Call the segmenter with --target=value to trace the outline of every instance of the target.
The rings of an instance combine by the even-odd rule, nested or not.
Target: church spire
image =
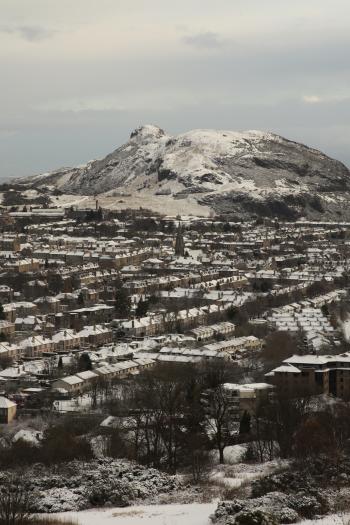
[[[179,223],[176,237],[175,246],[175,255],[178,256],[184,256],[185,252],[185,248],[182,230],[180,223]]]

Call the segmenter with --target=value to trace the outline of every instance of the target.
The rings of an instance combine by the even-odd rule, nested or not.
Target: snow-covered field
[[[215,511],[217,502],[202,504],[198,503],[186,504],[152,505],[148,505],[134,506],[126,508],[114,508],[54,514],[49,515],[50,518],[56,517],[61,518],[72,519],[79,525],[189,525],[211,525],[210,515]],[[350,514],[332,514],[316,520],[303,520],[297,525],[348,525],[350,518]]]
[[[246,463],[242,462],[246,449],[244,445],[227,446],[224,452],[225,464],[219,465],[217,450],[212,452],[211,457],[214,464],[209,477],[211,482],[215,483],[222,487],[238,488],[254,480],[270,474],[286,466],[288,462],[279,460],[267,461],[263,463]]]
[[[217,502],[201,504],[199,503],[185,504],[153,505],[148,505],[134,506],[126,508],[114,508],[54,514],[49,515],[50,518],[56,517],[70,519],[76,521],[77,525],[211,525],[210,516],[215,510]],[[350,518],[349,512],[342,514],[332,514],[316,520],[306,520],[300,521],[298,525],[348,525]]]
[[[136,192],[131,196],[122,196],[118,197],[105,194],[98,195],[99,205],[105,208],[116,210],[141,207],[151,209],[162,214],[166,210],[167,214],[174,215],[186,215],[190,214],[205,217],[209,216],[211,211],[209,207],[199,204],[194,197],[189,197],[185,199],[174,200],[172,196],[158,196],[150,191],[144,190],[141,194]],[[65,194],[58,197],[54,197],[53,201],[55,205],[64,207],[75,206],[79,208],[91,207],[94,208],[96,203],[96,198],[93,196],[87,196],[67,195]]]
[[[340,514],[331,514],[322,518],[315,520],[306,520],[300,521],[298,525],[348,525],[348,524],[350,520],[350,514],[348,513],[344,513]]]
[[[76,521],[79,525],[179,525],[208,525],[210,522],[209,517],[214,511],[216,507],[216,503],[211,503],[207,504],[183,504],[179,505],[175,504],[167,505],[134,506],[125,508],[114,508],[55,514],[49,517],[71,518]]]

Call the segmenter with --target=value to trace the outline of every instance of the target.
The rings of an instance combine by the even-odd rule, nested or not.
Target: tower
[[[185,252],[185,248],[182,230],[182,229],[179,223],[176,237],[175,246],[175,255],[178,256],[184,256]]]

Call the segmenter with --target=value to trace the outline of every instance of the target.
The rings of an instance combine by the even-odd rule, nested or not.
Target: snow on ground
[[[322,518],[315,520],[303,520],[298,523],[298,525],[348,525],[348,524],[350,520],[350,513],[341,513],[339,514],[331,514]]]
[[[75,206],[80,207],[87,207],[91,206],[95,207],[96,199],[91,196],[73,195],[68,194],[64,194],[56,197],[52,197],[53,202],[56,206],[65,207]]]
[[[210,472],[210,480],[224,487],[231,488],[238,488],[257,479],[270,474],[276,470],[284,467],[288,463],[278,460],[269,461],[262,463],[246,463],[242,462],[247,447],[243,445],[235,445],[226,448],[224,451],[225,464],[221,465],[218,462],[218,453],[214,450],[211,456],[215,465]]]
[[[124,508],[114,508],[95,510],[54,514],[49,515],[50,519],[56,517],[73,519],[80,525],[183,525],[210,525],[209,517],[215,510],[217,502],[207,504],[182,504],[139,506],[135,506]]]
[[[96,197],[92,196],[62,195],[58,197],[53,197],[53,201],[55,205],[64,207],[75,206],[79,208],[95,208],[97,198],[99,202],[100,206],[114,210],[143,207],[161,213],[165,213],[173,215],[186,215],[190,214],[205,217],[209,216],[211,211],[209,207],[199,204],[192,196],[185,199],[175,199],[171,196],[163,196],[155,195],[150,191],[145,190],[140,193],[134,194],[131,196],[112,196],[105,194],[101,194]]]
[[[239,463],[243,458],[246,451],[246,446],[242,445],[232,445],[234,446],[229,446],[224,449],[224,456],[225,464],[231,465]],[[211,458],[214,463],[217,464],[219,463],[219,454],[217,450],[213,450],[211,453]]]
[[[342,328],[344,336],[346,340],[346,341],[350,341],[350,319],[348,319],[342,323]]]
[[[39,445],[40,440],[42,437],[42,432],[32,429],[20,429],[14,436],[12,440],[14,442],[21,440],[36,446],[37,445]]]
[[[90,409],[92,404],[92,400],[90,395],[85,394],[80,397],[66,400],[58,400],[54,401],[53,406],[56,411],[64,413],[65,412],[79,412]]]
[[[209,479],[229,488],[238,488],[257,479],[272,473],[277,469],[283,466],[282,462],[273,461],[262,463],[240,463],[233,465],[223,464],[225,465],[219,465],[212,469]]]
[[[36,190],[30,189],[21,192],[22,196],[28,199],[34,199],[38,197],[39,195],[38,191]]]

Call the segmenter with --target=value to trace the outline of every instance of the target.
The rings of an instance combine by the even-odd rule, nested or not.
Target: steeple
[[[175,255],[178,256],[184,256],[185,252],[185,248],[182,230],[180,223],[179,223],[176,237],[175,246]]]

